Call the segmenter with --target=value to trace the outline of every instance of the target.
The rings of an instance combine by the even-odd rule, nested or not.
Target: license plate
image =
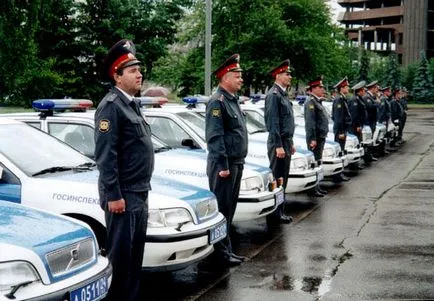
[[[70,301],[94,301],[99,300],[107,294],[108,290],[107,277],[103,277],[88,284],[80,288],[74,290],[70,292]]]
[[[284,202],[284,191],[282,191],[284,190],[280,191],[275,194],[275,199],[277,207],[278,206]]]
[[[209,244],[213,244],[223,239],[227,234],[227,224],[225,219],[224,221],[214,227],[209,230],[209,234],[208,241],[209,239]]]

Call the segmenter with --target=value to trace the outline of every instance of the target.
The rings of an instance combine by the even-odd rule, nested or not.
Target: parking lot
[[[268,228],[264,219],[236,224],[233,230],[237,253],[250,257],[249,261],[236,268],[222,269],[213,265],[210,259],[180,271],[169,273],[148,273],[143,275],[142,294],[144,300],[372,300],[390,300],[405,299],[432,300],[434,296],[434,245],[433,241],[434,219],[433,199],[434,177],[434,110],[410,110],[404,135],[406,142],[397,150],[357,173],[350,174],[353,180],[340,184],[324,183],[330,194],[319,200],[310,199],[305,193],[287,195],[293,201],[290,207],[295,223]]]

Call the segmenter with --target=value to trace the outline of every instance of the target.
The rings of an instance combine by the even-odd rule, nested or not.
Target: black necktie
[[[139,116],[141,115],[138,102],[133,98],[130,103],[131,106],[134,110]]]

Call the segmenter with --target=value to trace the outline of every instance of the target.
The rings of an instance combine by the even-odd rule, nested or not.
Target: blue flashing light
[[[136,97],[135,99],[139,101],[142,106],[146,105],[159,106],[163,105],[168,102],[168,99],[165,97],[161,97],[144,96],[140,97]]]
[[[39,99],[41,100],[36,100],[32,102],[32,106],[35,110],[42,111],[46,111],[53,110],[55,106],[55,104],[52,100],[46,99]]]
[[[41,99],[33,101],[32,106],[35,109],[40,111],[59,110],[64,110],[68,109],[73,110],[85,110],[92,107],[93,103],[91,100],[83,99]]]
[[[200,95],[195,95],[193,96],[189,96],[185,97],[182,99],[184,103],[188,104],[192,104],[193,105],[201,103],[203,104],[208,102],[209,101],[209,97],[208,96]]]
[[[307,100],[307,96],[305,95],[299,95],[296,97],[296,101],[297,101],[299,105],[303,105],[306,100]]]

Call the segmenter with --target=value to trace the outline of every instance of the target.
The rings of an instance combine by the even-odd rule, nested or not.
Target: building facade
[[[350,40],[354,43],[367,49],[387,54],[392,52],[396,52],[400,63],[406,66],[416,61],[419,57],[420,51],[424,50],[428,58],[434,57],[434,0],[338,0],[337,3],[347,10],[339,16],[338,20],[344,25],[346,33]]]

